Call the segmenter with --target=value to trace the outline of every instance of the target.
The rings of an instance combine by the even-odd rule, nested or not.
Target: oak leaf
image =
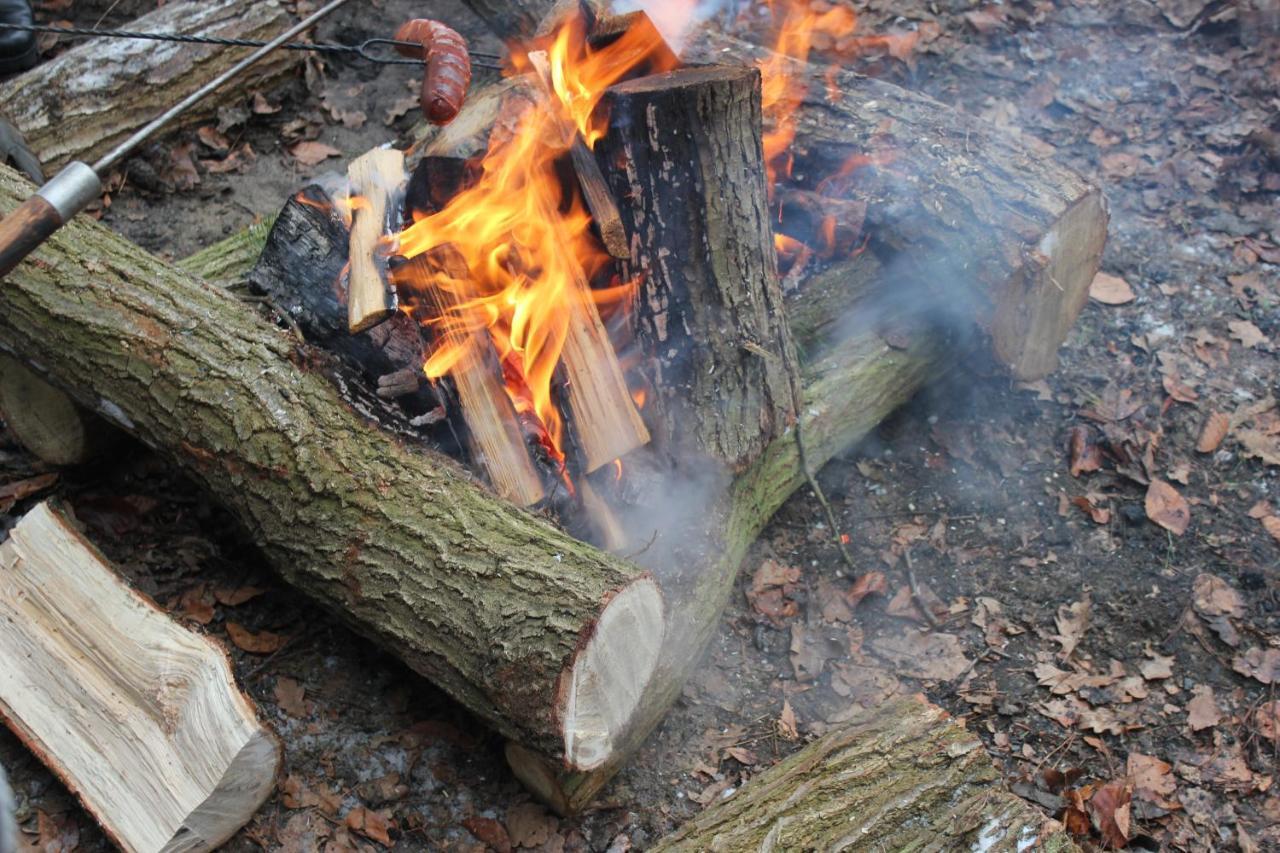
[[[1145,508],[1148,518],[1161,527],[1177,535],[1182,535],[1186,530],[1190,522],[1190,509],[1185,499],[1171,484],[1159,479],[1151,479],[1145,499]]]

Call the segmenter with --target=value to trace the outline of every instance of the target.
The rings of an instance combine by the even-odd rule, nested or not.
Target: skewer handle
[[[100,194],[102,190],[101,181],[91,167],[77,160],[69,164],[15,210],[0,221],[0,278],[5,276],[58,229]]]

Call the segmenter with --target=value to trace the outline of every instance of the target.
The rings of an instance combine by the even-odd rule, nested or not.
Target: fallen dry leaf
[[[1069,605],[1059,605],[1055,619],[1058,634],[1051,638],[1062,646],[1058,656],[1060,660],[1069,660],[1087,630],[1089,622],[1092,602],[1090,592],[1086,588],[1080,601],[1074,602]]]
[[[254,633],[238,623],[228,621],[225,626],[228,635],[234,644],[241,649],[252,654],[270,654],[282,648],[287,640],[284,636],[268,631]]]
[[[1100,507],[1096,505],[1090,496],[1078,496],[1071,499],[1071,503],[1086,513],[1095,523],[1104,525],[1109,523],[1111,519],[1111,509],[1104,507]]]
[[[799,605],[790,597],[801,576],[799,568],[784,565],[775,560],[765,558],[753,576],[751,584],[746,593],[748,601],[756,612],[764,616],[775,626],[780,627],[784,621],[799,614]]]
[[[1121,305],[1135,300],[1135,295],[1129,284],[1122,278],[1098,271],[1090,285],[1089,292],[1089,297],[1094,300],[1107,305]]]
[[[1259,520],[1265,530],[1278,542],[1280,542],[1280,517],[1274,516],[1266,516]]]
[[[176,606],[183,617],[203,625],[209,624],[214,617],[213,598],[206,584],[200,583],[186,590],[179,598]]]
[[[1190,509],[1185,499],[1171,484],[1159,479],[1152,479],[1146,495],[1145,508],[1148,518],[1161,527],[1177,535],[1182,535],[1186,530],[1190,521]]]
[[[1148,650],[1148,658],[1139,664],[1139,670],[1143,678],[1147,680],[1160,680],[1172,677],[1172,665],[1174,661],[1174,656],[1162,656]]]
[[[355,832],[386,847],[392,847],[392,842],[388,831],[394,826],[387,816],[377,811],[358,806],[350,811],[346,817],[346,826]]]
[[[1131,833],[1131,809],[1132,787],[1127,781],[1111,781],[1099,787],[1088,801],[1088,810],[1094,826],[1109,846],[1115,849],[1121,849],[1127,846]]]
[[[1135,797],[1168,808],[1165,802],[1175,792],[1177,785],[1171,771],[1171,765],[1155,757],[1135,752],[1130,752],[1127,763],[1127,773],[1133,784]]]
[[[58,481],[59,475],[55,472],[8,483],[0,486],[0,501],[8,500],[19,501],[48,489]]]
[[[846,600],[851,608],[856,608],[862,599],[872,594],[885,594],[888,588],[886,575],[880,571],[872,571],[859,576],[845,595]]]
[[[870,643],[875,653],[896,667],[896,674],[927,680],[951,681],[969,670],[970,662],[963,654],[964,646],[955,635],[943,633],[923,633],[914,629],[908,629],[903,635],[877,638]]]
[[[1235,656],[1232,661],[1232,665],[1236,672],[1259,681],[1264,684],[1271,684],[1280,682],[1280,649],[1270,648],[1251,647],[1245,653]]]
[[[784,740],[794,741],[799,738],[796,716],[788,700],[784,700],[784,704],[777,722],[777,727],[779,734]]]
[[[557,831],[558,821],[544,807],[536,803],[524,803],[508,807],[506,818],[506,826],[512,845],[516,847],[536,847],[545,843]]]
[[[1200,731],[1217,726],[1222,718],[1222,713],[1219,707],[1212,687],[1201,685],[1193,689],[1193,698],[1188,705],[1188,723],[1193,731]]]
[[[1197,451],[1203,453],[1211,453],[1217,449],[1230,431],[1231,420],[1229,416],[1223,413],[1215,411],[1209,413],[1201,430],[1196,446]]]
[[[1225,581],[1209,573],[1202,573],[1194,579],[1192,602],[1193,607],[1226,644],[1236,648],[1240,642],[1240,637],[1231,619],[1243,617],[1246,613],[1246,606],[1242,595]]]
[[[1236,439],[1245,449],[1248,455],[1259,459],[1268,465],[1280,466],[1280,433],[1269,433],[1256,429],[1245,429],[1236,432]]]
[[[249,585],[237,587],[214,587],[212,591],[216,601],[225,606],[239,606],[263,594],[265,589]]]
[[[290,154],[302,165],[308,167],[315,166],[327,159],[333,157],[341,156],[341,151],[329,145],[316,141],[304,140],[294,144],[289,150]]]
[[[1240,341],[1242,345],[1248,348],[1256,348],[1263,345],[1269,344],[1269,339],[1256,325],[1249,321],[1237,320],[1227,323],[1232,337]]]
[[[296,718],[303,718],[310,714],[310,704],[305,698],[305,688],[294,679],[282,676],[277,679],[273,692],[278,705],[286,713]]]
[[[1259,706],[1254,715],[1254,724],[1261,736],[1272,741],[1280,742],[1280,700],[1273,700]]]
[[[1070,458],[1070,472],[1073,477],[1077,477],[1081,474],[1095,471],[1100,469],[1102,465],[1102,453],[1096,442],[1092,441],[1090,430],[1086,425],[1076,425],[1068,431],[1068,446]]]
[[[477,839],[498,853],[511,853],[513,847],[507,831],[501,822],[491,818],[476,816],[462,820],[463,826]]]

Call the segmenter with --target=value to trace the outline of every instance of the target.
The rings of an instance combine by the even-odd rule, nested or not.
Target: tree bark
[[[0,283],[0,345],[29,363],[41,364],[53,382],[179,463],[237,516],[283,577],[335,612],[356,630],[381,643],[503,733],[571,767],[589,768],[612,757],[614,736],[629,724],[631,706],[646,694],[665,621],[657,585],[637,568],[579,542],[543,521],[490,495],[449,458],[390,439],[351,413],[299,343],[266,324],[248,306],[154,258],[96,223],[76,217]],[[5,167],[0,170],[0,210],[11,211],[33,188]]]
[[[650,848],[651,853],[760,850],[830,850],[851,851],[963,849],[1007,853],[1033,848],[1040,851],[1079,851],[1062,826],[1019,798],[1001,789],[1000,775],[987,756],[981,743],[940,709],[919,698],[899,698],[874,709],[811,744],[749,781],[730,799],[711,806]]]
[[[243,57],[246,49],[223,46],[106,38],[83,41],[55,59],[0,84],[0,109],[20,130],[49,174],[74,159],[92,162],[177,101],[190,94]],[[148,32],[168,32],[232,38],[270,39],[286,29],[291,18],[279,0],[246,3],[241,0],[192,0],[167,4],[133,22],[127,29]],[[185,112],[174,126],[190,126],[208,120],[222,104],[244,97],[252,88],[268,86],[303,60],[300,51],[275,51],[233,82]]]
[[[65,517],[43,502],[23,517],[0,548],[0,567],[6,591],[0,602],[0,718],[75,793],[119,848],[138,853],[166,850],[202,851],[214,849],[247,823],[274,788],[281,757],[279,740],[259,722],[256,708],[236,685],[225,650],[208,638],[180,626],[150,601],[132,590]]]
[[[977,324],[989,336],[994,357],[1018,379],[1043,377],[1057,366],[1057,351],[1087,300],[1088,288],[1100,262],[1109,216],[1100,188],[986,123],[892,84],[838,71],[829,84],[825,68],[797,62],[793,67],[809,90],[795,114],[795,173],[819,177],[834,174],[843,163],[860,162],[843,191],[868,205],[864,229],[883,258],[911,268],[914,279],[934,283],[916,296],[960,330]],[[761,61],[773,52],[706,27],[688,40],[685,61]]]
[[[794,414],[786,366],[795,362],[785,318],[768,207],[761,136],[760,74],[753,68],[722,66],[682,70],[633,80],[612,87],[605,96],[611,127],[599,147],[616,198],[622,199],[626,230],[631,234],[630,259],[624,265],[624,279],[640,278],[635,331],[654,396],[645,413],[660,449],[677,456],[695,449],[742,471],[774,436],[781,434]]]
[[[668,603],[668,626],[655,676],[626,734],[615,742],[614,758],[589,773],[563,771],[517,743],[508,743],[507,758],[519,779],[557,812],[567,815],[584,809],[638,748],[677,698],[718,625],[744,555],[774,512],[805,482],[793,433],[774,438],[754,464],[727,483],[710,473],[700,476],[686,467],[671,484],[666,512],[649,511],[661,524],[652,531],[652,545],[635,559],[655,573]],[[794,325],[797,347],[810,354],[802,364],[803,400],[801,419],[808,463],[814,470],[857,441],[928,383],[946,375],[956,362],[955,351],[944,345],[945,336],[884,291],[884,272],[874,258],[865,254],[829,271],[822,288],[813,294],[815,315],[840,318],[837,323]],[[790,302],[804,305],[811,299],[806,288]],[[631,540],[649,541],[651,532],[634,531]],[[890,328],[893,347],[885,341]]]

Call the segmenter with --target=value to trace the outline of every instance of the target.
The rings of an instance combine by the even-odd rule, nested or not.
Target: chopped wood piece
[[[166,109],[193,92],[243,58],[244,51],[214,45],[162,44],[155,41],[105,38],[77,40],[69,50],[31,70],[0,83],[0,103],[7,118],[19,128],[49,175],[73,159],[93,162]],[[270,40],[293,23],[285,4],[275,1],[246,3],[241,0],[190,0],[167,3],[122,28],[127,30]],[[276,50],[235,80],[182,113],[173,127],[189,127],[214,117],[219,107],[278,80],[304,60],[301,51]]]
[[[348,174],[353,207],[350,240],[347,298],[348,328],[351,334],[356,334],[388,319],[396,310],[396,296],[388,278],[387,260],[395,248],[392,236],[401,228],[401,204],[407,179],[403,152],[390,148],[377,148],[349,163]]]
[[[678,851],[951,849],[1013,853],[1029,849],[1059,853],[1079,850],[1062,825],[1017,796],[1001,789],[1000,776],[979,740],[935,706],[917,698],[900,697],[866,711],[750,780],[731,799],[718,801],[650,848],[651,853],[674,853]]]
[[[680,70],[624,82],[607,90],[610,129],[600,146],[616,196],[627,200],[622,211],[633,241],[623,278],[641,278],[637,310],[637,336],[655,393],[645,412],[659,445],[678,457],[681,450],[698,449],[739,471],[756,458],[771,438],[784,432],[794,409],[785,365],[795,362],[787,329],[768,208],[761,134],[760,72],[748,67],[715,66]]]
[[[177,624],[151,602],[129,588],[104,559],[62,515],[43,502],[23,517],[0,548],[0,655],[0,716],[26,745],[75,793],[115,843],[127,851],[211,850],[241,828],[273,790],[281,756],[277,739],[258,721],[256,709],[235,684],[227,654],[212,641]]]
[[[473,459],[486,473],[494,489],[500,496],[521,506],[534,504],[544,496],[542,483],[530,459],[511,400],[502,383],[501,368],[491,340],[485,330],[467,331],[448,321],[434,324],[434,348],[446,347],[459,352],[448,373],[458,394],[458,407],[470,438]],[[396,269],[392,277],[419,293],[432,318],[454,318],[452,311],[459,299],[446,288],[430,283],[441,281],[467,282],[471,275],[460,253],[451,246],[439,246]]]
[[[262,319],[255,307],[194,279],[86,217],[76,217],[8,275],[0,289],[0,345],[40,365],[81,404],[102,405],[130,432],[165,452],[238,518],[285,580],[327,607],[358,632],[379,642],[502,733],[567,766],[588,768],[612,759],[646,693],[666,626],[661,595],[653,579],[633,565],[579,542],[545,521],[498,498],[441,453],[370,427],[318,369],[319,354]],[[13,170],[0,165],[0,211],[12,210],[33,191]]]
[[[49,465],[66,466],[82,464],[109,445],[119,434],[107,424],[75,403],[62,391],[50,385],[42,378],[11,357],[0,356],[0,417],[22,445],[35,456]]]

